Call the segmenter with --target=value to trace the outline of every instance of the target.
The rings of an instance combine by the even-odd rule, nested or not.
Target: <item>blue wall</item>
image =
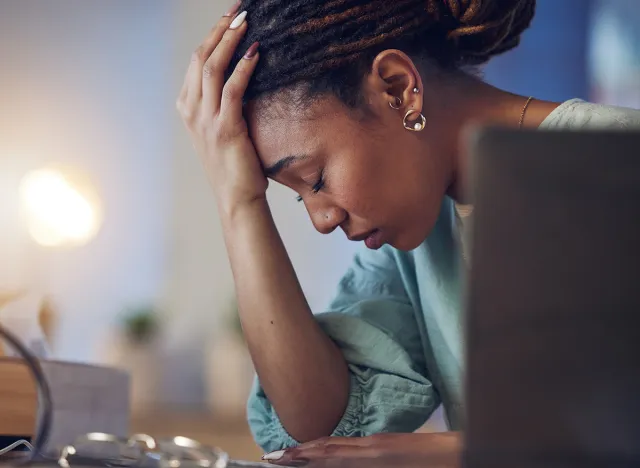
[[[485,70],[486,81],[505,90],[524,95],[532,95],[536,98],[560,102],[575,97],[589,99],[588,50],[590,10],[591,0],[538,0],[536,17],[530,29],[525,33],[521,45],[513,51],[494,59]]]

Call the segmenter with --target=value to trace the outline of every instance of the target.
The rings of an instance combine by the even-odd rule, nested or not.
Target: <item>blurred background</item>
[[[259,457],[244,421],[244,407],[252,376],[251,364],[238,326],[232,280],[212,195],[174,105],[191,53],[232,2],[209,0],[0,0],[0,300],[24,293],[37,301],[25,301],[22,314],[40,318],[54,359],[120,366],[132,374],[133,429],[160,435],[181,434],[224,446],[234,457]],[[557,101],[573,98],[640,108],[640,2],[636,0],[538,0],[537,18],[518,49],[495,60],[485,70],[487,81],[514,92]],[[290,190],[272,184],[268,192],[276,221],[313,310],[322,311],[355,248],[339,233],[324,237],[316,232]]]

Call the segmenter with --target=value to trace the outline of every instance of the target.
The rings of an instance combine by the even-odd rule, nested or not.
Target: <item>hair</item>
[[[529,26],[534,16],[536,0],[242,0],[241,10],[248,11],[248,31],[233,60],[234,65],[240,60],[244,51],[254,42],[259,42],[261,58],[245,95],[246,100],[257,99],[302,84],[304,89],[304,99],[324,94],[333,94],[350,107],[357,107],[362,103],[361,88],[362,80],[371,69],[374,58],[383,50],[393,48],[401,50],[411,57],[422,69],[427,65],[438,71],[456,71],[484,64],[492,57],[512,49],[519,44],[521,35]]]

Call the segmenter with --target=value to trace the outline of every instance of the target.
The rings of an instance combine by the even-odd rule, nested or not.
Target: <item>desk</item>
[[[128,434],[129,412],[128,395],[129,377],[120,370],[82,364],[56,361],[40,361],[41,366],[50,386],[52,401],[52,424],[47,445],[51,449],[71,443],[80,435],[89,432],[104,432],[122,435]],[[31,437],[35,431],[38,402],[36,387],[30,372],[24,360],[9,358],[0,358],[0,435],[8,436]]]
[[[38,399],[36,387],[32,377],[23,361],[0,357],[0,373],[1,377],[0,390],[0,436],[7,436],[12,435],[27,436],[33,433],[36,421]]]
[[[263,454],[262,450],[256,445],[252,437],[246,421],[242,419],[234,420],[219,420],[203,412],[172,411],[162,412],[157,411],[152,414],[133,415],[131,421],[131,433],[145,433],[157,438],[167,438],[180,435],[196,440],[206,445],[219,447],[229,454],[231,458],[254,461],[258,461]]]
[[[204,444],[221,448],[229,454],[231,458],[255,461],[259,461],[263,454],[262,450],[255,443],[245,419],[241,418],[236,420],[218,420],[205,412],[169,411],[163,412],[157,411],[153,413],[132,416],[131,423],[131,433],[145,433],[158,438],[166,438],[179,435],[194,439]],[[438,426],[437,422],[425,426],[418,432],[437,432]]]

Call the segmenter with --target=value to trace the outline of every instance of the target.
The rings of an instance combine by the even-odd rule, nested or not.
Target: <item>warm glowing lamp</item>
[[[94,238],[100,227],[102,220],[101,211],[97,196],[93,187],[86,178],[73,171],[65,171],[55,168],[47,168],[34,171],[26,175],[22,182],[20,190],[26,217],[28,231],[35,242],[46,247],[72,247],[84,245]]]
[[[51,341],[56,318],[55,310],[49,298],[50,256],[55,254],[50,249],[66,249],[85,245],[95,237],[101,225],[102,213],[95,189],[87,177],[74,170],[52,166],[36,170],[27,174],[20,183],[20,194],[27,231],[35,242],[48,250],[38,251],[30,249],[25,259],[29,272],[26,284],[20,290],[0,291],[0,307],[11,305],[16,307],[12,314],[3,317],[13,325],[23,340],[29,343],[43,343],[32,350],[40,357],[46,357]],[[34,311],[37,322],[34,327],[32,320]],[[42,329],[43,334],[36,331],[38,326]],[[43,344],[45,339],[49,345]]]

